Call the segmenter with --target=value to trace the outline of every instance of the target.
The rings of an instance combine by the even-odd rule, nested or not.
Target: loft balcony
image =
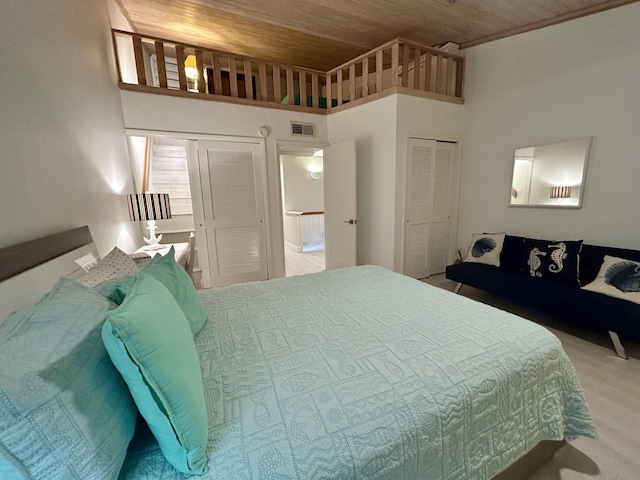
[[[441,50],[397,39],[388,42],[326,72],[237,55],[119,30],[112,30],[117,63],[120,89],[126,90],[305,112],[323,114],[332,113],[397,93],[456,103],[464,104],[464,57]]]

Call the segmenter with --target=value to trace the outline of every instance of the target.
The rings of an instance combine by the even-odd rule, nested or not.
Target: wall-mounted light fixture
[[[323,172],[321,171],[315,171],[309,170],[309,172],[308,172],[310,176],[313,180],[318,180],[322,178],[323,174]]]
[[[571,186],[555,186],[550,188],[550,199],[562,199],[571,197]]]

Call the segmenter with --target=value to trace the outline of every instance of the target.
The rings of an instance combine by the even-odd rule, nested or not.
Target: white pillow
[[[78,282],[88,287],[92,287],[106,280],[136,273],[138,269],[133,259],[127,254],[115,246],[114,249],[102,259],[85,275],[78,280]]]
[[[505,237],[505,233],[484,234],[473,233],[470,246],[466,257],[464,261],[467,262],[479,263],[497,266],[500,267],[500,256],[503,246]]]
[[[601,267],[595,280],[582,288],[589,291],[600,293],[613,297],[618,298],[640,304],[640,263],[626,259],[609,256],[605,256]]]

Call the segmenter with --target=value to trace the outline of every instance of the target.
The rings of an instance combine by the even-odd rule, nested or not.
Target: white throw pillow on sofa
[[[464,262],[469,262],[486,264],[500,267],[500,256],[503,246],[506,233],[481,234],[475,232],[472,236],[470,247]]]
[[[640,263],[626,259],[605,255],[603,263],[595,280],[582,288],[582,289],[603,294],[640,304]]]

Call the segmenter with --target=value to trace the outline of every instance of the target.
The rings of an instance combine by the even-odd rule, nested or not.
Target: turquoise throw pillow
[[[131,289],[120,307],[107,313],[107,319],[102,330],[103,342],[114,364],[126,382],[138,408],[157,440],[166,459],[180,472],[191,474],[204,474],[207,470],[206,450],[208,430],[207,416],[200,367],[192,334],[185,316],[169,291],[159,282],[149,275],[139,271]]]
[[[184,269],[175,261],[174,250],[173,245],[169,252],[163,256],[152,262],[142,269],[142,272],[153,277],[165,286],[173,296],[184,314],[190,325],[191,330],[194,337],[200,330],[207,320],[207,316],[199,302],[195,288],[191,279]]]
[[[0,478],[117,478],[133,435],[138,413],[125,383],[111,362],[102,342],[100,333],[110,302],[93,290],[67,278],[61,278],[47,295],[36,304],[13,314],[0,328]]]
[[[167,288],[179,306],[189,323],[190,328],[194,337],[201,329],[208,319],[198,299],[196,290],[191,279],[184,269],[175,261],[175,253],[173,245],[165,256],[158,255],[154,256],[150,263],[145,266],[141,271],[157,280]],[[131,276],[123,277],[110,285],[103,287],[101,293],[105,294],[106,290],[113,289],[105,295],[117,304],[121,304],[126,296],[130,293],[133,284]]]

